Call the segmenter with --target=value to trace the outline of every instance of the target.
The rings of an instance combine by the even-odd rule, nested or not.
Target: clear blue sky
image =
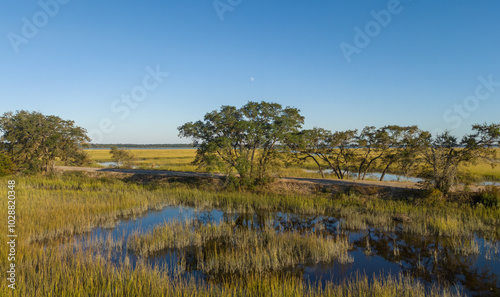
[[[299,108],[306,119],[305,128],[317,126],[333,130],[360,129],[367,125],[382,126],[389,124],[416,125],[431,132],[448,129],[458,136],[468,132],[472,123],[500,122],[500,1],[419,0],[363,1],[233,0],[175,1],[61,0],[36,1],[4,1],[0,14],[0,67],[1,113],[22,109],[57,115],[93,132],[93,139],[102,143],[186,143],[190,140],[177,138],[177,127],[188,121],[200,120],[205,113],[225,105],[241,106],[248,101],[270,101]],[[147,75],[157,67],[168,75],[155,80]],[[121,100],[133,93],[140,102]],[[346,54],[345,48],[355,51]]]

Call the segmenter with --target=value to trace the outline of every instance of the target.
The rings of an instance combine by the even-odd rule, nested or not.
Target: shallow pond
[[[396,274],[403,272],[415,276],[428,286],[436,283],[459,287],[471,296],[500,296],[500,265],[499,242],[486,240],[477,236],[464,240],[464,245],[473,246],[476,252],[468,253],[462,248],[452,243],[450,238],[435,236],[420,236],[406,232],[396,224],[389,232],[372,228],[362,231],[353,231],[342,230],[342,220],[334,217],[310,216],[281,213],[230,213],[215,209],[209,210],[197,210],[191,207],[169,206],[161,210],[151,211],[143,216],[120,221],[115,226],[108,228],[96,228],[91,233],[75,237],[77,244],[83,244],[90,239],[111,237],[117,241],[121,240],[125,246],[116,251],[113,260],[118,262],[127,258],[134,267],[140,258],[127,250],[126,245],[128,236],[136,232],[141,234],[149,231],[161,224],[174,220],[182,221],[193,220],[203,223],[212,222],[233,222],[237,227],[257,230],[270,223],[277,232],[294,231],[308,233],[312,232],[327,236],[334,235],[347,236],[352,244],[349,254],[355,260],[350,264],[341,264],[337,262],[312,264],[303,263],[282,272],[295,274],[312,283],[330,281],[340,284],[345,278],[354,277],[357,273],[365,274],[370,278],[374,275]],[[189,248],[181,250],[168,250],[157,253],[145,259],[154,266],[175,270],[182,260],[184,264],[183,273],[192,277],[205,278],[204,274],[196,269],[196,252]]]

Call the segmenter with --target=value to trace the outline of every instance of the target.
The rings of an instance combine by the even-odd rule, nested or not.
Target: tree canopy
[[[457,172],[460,165],[470,165],[477,164],[478,161],[482,160],[494,166],[496,165],[496,150],[491,148],[498,147],[500,143],[500,124],[488,124],[477,124],[472,126],[472,133],[464,136],[460,142],[448,132],[442,133],[433,138],[429,134],[427,138],[427,145],[428,149],[424,151],[424,161],[428,168],[427,175],[428,182],[434,187],[445,193],[449,191],[453,185],[457,183]]]
[[[135,157],[133,153],[124,149],[120,149],[116,146],[112,146],[110,152],[112,156],[112,160],[117,163],[117,167],[120,168],[120,166],[131,167]]]
[[[428,134],[415,126],[403,127],[393,125],[383,127],[378,129],[372,126],[365,127],[359,134],[357,130],[350,130],[333,132],[320,128],[315,128],[301,131],[292,135],[288,139],[287,144],[291,149],[299,162],[308,159],[312,159],[318,167],[320,172],[324,177],[323,170],[326,166],[339,179],[348,178],[356,173],[358,179],[365,179],[368,172],[375,170],[382,171],[380,180],[382,180],[390,166],[395,164],[405,169],[403,173],[408,174],[415,164],[417,159],[416,157],[423,147],[424,137]]]
[[[10,157],[12,161],[18,168],[39,171],[47,171],[53,168],[56,158],[60,158],[65,164],[78,165],[85,161],[87,155],[81,150],[90,140],[86,134],[86,130],[80,127],[75,126],[74,121],[64,120],[56,116],[47,116],[37,112],[30,112],[22,110],[15,113],[11,112],[4,113],[0,118],[0,131],[1,135],[0,142],[1,150]]]
[[[240,184],[250,185],[268,180],[276,173],[284,155],[279,153],[279,148],[284,149],[283,144],[287,136],[298,131],[301,127],[304,120],[298,109],[290,107],[283,107],[278,103],[258,102],[249,102],[239,109],[233,106],[225,106],[206,114],[203,121],[189,122],[178,128],[179,136],[190,138],[199,145],[195,162],[200,166],[209,169],[221,170],[229,174],[237,173]]]

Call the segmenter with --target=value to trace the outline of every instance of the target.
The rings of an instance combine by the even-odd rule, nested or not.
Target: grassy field
[[[151,169],[181,171],[196,171],[197,167],[192,164],[195,158],[196,153],[196,149],[135,149],[131,150],[136,157],[136,167],[143,169]],[[500,181],[500,165],[493,168],[489,164],[483,163],[467,167],[460,168],[462,174],[468,174],[470,178],[476,181],[489,180],[496,181]],[[316,164],[309,158],[305,163],[288,167],[282,169],[281,176],[288,176],[299,177],[322,178],[319,173],[304,171],[309,170],[313,171],[317,170]],[[109,150],[102,150],[86,150],[93,162],[112,162]],[[500,149],[497,148],[497,157],[500,163]],[[397,173],[397,168],[392,168],[392,172]],[[327,178],[334,178],[334,175],[326,175]]]
[[[136,157],[135,165],[140,168],[145,169],[152,169],[180,171],[196,171],[196,166],[191,164],[194,160],[196,153],[196,149],[135,149],[130,150]],[[100,149],[98,150],[86,150],[92,161],[99,162],[112,162],[110,150]]]
[[[0,296],[68,296],[73,295],[94,296],[99,292],[111,292],[104,294],[134,296],[147,294],[153,296],[187,294],[191,296],[240,296],[245,292],[263,296],[270,294],[344,296],[366,296],[366,292],[378,292],[379,296],[391,296],[396,290],[411,290],[417,296],[424,296],[423,285],[406,276],[382,276],[371,281],[364,276],[338,285],[330,284],[324,288],[305,283],[293,276],[262,276],[258,272],[264,270],[271,272],[300,260],[315,261],[323,259],[325,249],[331,252],[328,259],[341,259],[347,243],[339,239],[323,239],[313,236],[304,238],[292,233],[267,237],[253,232],[230,233],[223,229],[213,231],[235,244],[231,250],[211,256],[212,262],[200,262],[200,266],[207,271],[240,271],[246,276],[215,283],[176,278],[175,273],[142,264],[133,270],[126,261],[113,266],[105,257],[97,256],[94,248],[85,251],[71,245],[60,248],[57,244],[72,235],[86,232],[97,226],[113,227],[119,218],[138,216],[152,209],[160,209],[167,205],[186,205],[198,208],[217,208],[241,212],[274,211],[338,216],[346,219],[341,228],[347,230],[362,230],[371,225],[387,229],[394,228],[395,218],[405,217],[404,228],[409,232],[425,235],[432,234],[457,238],[477,232],[488,238],[500,238],[500,210],[496,208],[475,207],[465,204],[446,202],[445,206],[423,198],[407,196],[403,199],[392,199],[370,189],[321,189],[314,185],[279,182],[257,191],[222,191],[218,184],[208,179],[186,181],[181,179],[135,180],[122,175],[66,173],[61,175],[0,178],[0,183],[6,189],[8,179],[16,179],[16,231],[19,235],[16,259],[18,289],[12,295],[6,284],[6,278],[2,278]],[[149,253],[154,245],[164,247],[172,244],[171,237],[157,235],[172,232],[202,239],[202,234],[209,234],[201,229],[190,233],[179,226],[161,226],[148,236],[135,238],[131,246],[141,253]],[[7,266],[8,246],[4,243],[0,248],[2,268]],[[252,260],[241,253],[247,246],[259,251]],[[434,296],[449,296],[447,292],[435,289]],[[7,199],[2,199],[2,208],[7,210]],[[103,239],[103,244],[114,244]],[[461,240],[455,240],[460,246]]]

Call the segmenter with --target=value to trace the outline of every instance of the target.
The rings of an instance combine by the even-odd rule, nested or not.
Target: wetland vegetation
[[[168,178],[111,174],[64,173],[60,174],[16,177],[18,185],[19,234],[25,236],[19,247],[19,277],[17,295],[63,295],[78,292],[84,296],[110,289],[110,295],[160,294],[209,296],[250,294],[264,296],[270,294],[343,296],[347,294],[385,296],[393,296],[394,292],[412,292],[413,296],[450,296],[461,293],[494,295],[498,282],[499,248],[498,244],[500,212],[497,207],[485,207],[465,202],[436,201],[426,193],[411,190],[398,197],[381,189],[367,188],[323,187],[315,184],[280,181],[259,189],[226,190],[222,180],[205,178]],[[128,220],[156,213],[164,208],[180,207],[202,210],[219,209],[224,215],[217,220],[192,217],[187,221],[153,222],[148,230],[142,230],[139,225],[114,236],[92,236],[94,230],[114,230]],[[387,275],[380,266],[364,275],[362,267],[368,268],[371,258],[384,260],[388,268],[399,270]],[[342,273],[347,268],[353,275]],[[4,294],[13,293],[3,289]],[[7,252],[2,245],[2,254]]]
[[[498,295],[500,282],[500,190],[495,186],[474,186],[475,179],[498,179],[498,171],[487,171],[485,166],[496,165],[499,125],[475,125],[472,133],[459,142],[447,134],[434,138],[415,127],[368,127],[358,134],[356,130],[340,132],[299,130],[303,119],[296,109],[268,103],[250,102],[241,109],[227,106],[208,114],[205,120],[187,124],[179,128],[182,135],[200,140],[197,150],[126,150],[118,148],[82,151],[86,140],[85,131],[62,119],[29,112],[7,113],[1,118],[0,125],[3,133],[1,159],[2,185],[15,180],[16,202],[16,229],[19,235],[16,253],[16,291],[4,285],[0,289],[1,296],[64,296],[68,295],[181,296],[272,296],[425,296]],[[319,183],[276,178],[282,176],[321,177],[327,164],[336,178],[367,178],[370,172],[407,174],[413,171],[426,182],[421,187],[385,186],[382,181],[372,185],[349,183]],[[59,172],[52,169],[55,164],[81,165],[112,161],[120,166],[162,170],[218,172],[222,175],[184,176],[113,172]],[[23,137],[26,131],[41,135],[37,138]],[[0,245],[0,253],[7,256],[9,246]],[[1,257],[2,268],[9,260]],[[7,200],[2,200],[3,209],[7,209]]]

